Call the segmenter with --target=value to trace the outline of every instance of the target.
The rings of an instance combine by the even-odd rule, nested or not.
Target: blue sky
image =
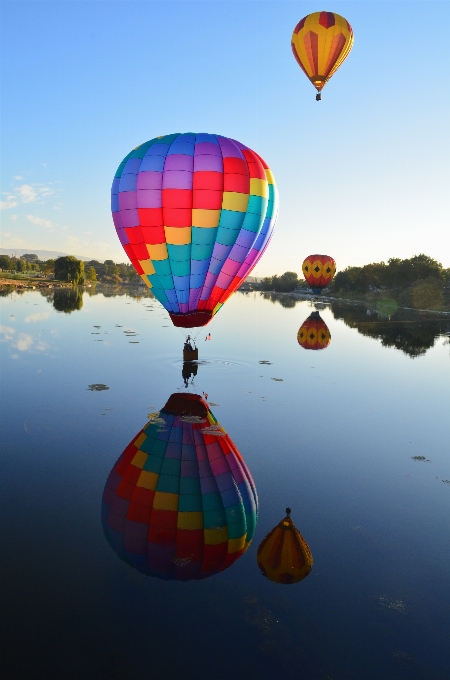
[[[262,155],[273,170],[280,193],[280,213],[272,243],[254,273],[261,275],[301,269],[301,262],[311,251],[334,255],[339,268],[425,252],[450,267],[449,210],[449,90],[448,86],[450,2],[336,2],[326,5],[309,2],[210,1],[106,2],[14,2],[2,1],[2,247],[57,250],[104,259],[127,261],[112,224],[109,195],[112,178],[120,161],[135,146],[158,135],[186,131],[219,133],[237,139]],[[297,22],[308,13],[320,10],[334,11],[346,17],[354,29],[355,43],[350,56],[324,89],[322,102],[315,102],[315,91],[296,63],[290,50],[290,37]]]

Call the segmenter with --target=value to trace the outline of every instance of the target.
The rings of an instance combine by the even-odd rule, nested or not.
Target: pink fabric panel
[[[137,189],[162,189],[162,173],[155,171],[147,171],[145,172],[140,172],[138,176],[137,185]]]
[[[193,310],[197,309],[197,305],[200,298],[202,288],[195,288],[197,289],[192,289],[190,290],[189,301],[189,311],[193,311]]]
[[[187,313],[189,310],[189,304],[187,303],[180,303],[179,301],[179,306],[181,314],[182,313]]]
[[[229,276],[235,276],[239,270],[242,264],[233,260],[228,257],[224,263],[221,270],[221,273],[227,274]]]
[[[128,210],[121,210],[120,212],[124,228],[130,227],[139,226],[140,222],[139,221],[139,217],[137,209],[132,209]]]
[[[118,196],[119,196],[119,210],[125,210],[135,208],[137,208],[136,192],[131,191],[129,192],[120,192]]]
[[[166,157],[164,168],[164,172],[174,170],[188,171],[193,172],[193,157],[185,154],[173,154]]]
[[[214,171],[223,173],[223,162],[221,156],[208,155],[196,155],[194,158],[194,171]]]
[[[139,190],[136,192],[137,196],[137,208],[162,208],[162,195],[161,190],[149,190]]]
[[[212,461],[218,458],[223,458],[224,454],[221,448],[219,442],[215,441],[211,443],[206,445],[207,450],[208,454],[209,460]],[[227,467],[227,472],[228,470],[228,465]]]
[[[123,229],[123,224],[120,212],[115,212],[113,213],[112,214],[113,220],[116,230]]]
[[[188,189],[192,190],[192,172],[186,171],[167,171],[165,170],[163,174],[163,179],[162,188],[165,189],[173,188],[180,189]]]
[[[218,135],[217,139],[221,148],[223,158],[230,157],[236,157],[245,160],[245,158],[241,151],[236,144],[229,139],[219,136]]]
[[[232,281],[234,277],[226,274],[223,272],[221,272],[218,277],[216,282],[216,286],[224,290],[228,288]]]
[[[195,145],[194,156],[202,155],[204,154],[216,156],[222,156],[220,146],[216,144],[209,142],[202,142]]]

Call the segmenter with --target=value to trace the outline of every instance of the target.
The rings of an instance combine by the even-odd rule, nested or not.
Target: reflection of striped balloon
[[[239,142],[219,135],[186,133],[169,135],[151,140],[141,145],[127,155],[118,168],[112,186],[112,213],[119,239],[139,275],[170,314],[174,325],[188,327],[205,325],[248,275],[261,257],[270,240],[277,216],[278,204],[276,185],[271,171],[258,154]]]
[[[295,526],[291,519],[287,508],[288,515],[264,538],[257,551],[257,562],[264,576],[277,583],[286,584],[297,583],[310,573],[313,563],[312,555],[308,545]]]
[[[319,350],[327,348],[331,341],[330,331],[318,312],[313,312],[304,322],[298,331],[297,338],[298,342],[304,349]]]
[[[106,537],[120,558],[146,574],[169,580],[201,579],[226,569],[245,552],[253,536],[257,519],[257,496],[253,480],[238,450],[212,414],[204,400],[198,395],[178,393],[172,395],[159,414],[153,414],[150,421],[129,444],[111,472],[104,490],[102,509],[102,522]]]
[[[322,11],[309,14],[298,23],[293,32],[291,44],[293,53],[297,62],[316,89],[320,92],[326,83],[341,65],[348,55],[353,45],[353,32],[351,26],[345,18],[335,13]]]
[[[321,255],[316,254],[307,256],[302,265],[302,271],[305,279],[315,293],[320,293],[326,286],[330,284],[334,276],[336,269],[336,263],[334,259],[327,255]]]

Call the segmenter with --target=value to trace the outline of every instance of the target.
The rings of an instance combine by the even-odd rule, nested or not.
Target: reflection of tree
[[[285,295],[278,295],[275,293],[262,293],[262,297],[267,300],[269,300],[274,304],[278,302],[280,305],[286,308],[292,308],[300,301],[293,297]]]
[[[76,310],[80,310],[83,305],[83,294],[77,287],[72,289],[57,289],[54,291],[53,306],[58,312],[70,313]]]
[[[332,302],[330,306],[335,319],[342,319],[347,326],[357,329],[360,334],[380,340],[383,346],[396,348],[413,358],[424,355],[428,349],[434,346],[436,338],[450,331],[450,319],[431,314],[426,314],[413,310],[398,308],[389,319],[383,318],[376,310],[368,310],[364,304],[350,306],[339,302]]]

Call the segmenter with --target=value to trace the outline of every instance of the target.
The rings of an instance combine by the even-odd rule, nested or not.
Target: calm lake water
[[[184,385],[182,355],[184,332],[173,327],[166,312],[149,293],[98,289],[87,293],[15,292],[2,296],[1,523],[5,679],[170,680],[177,678],[322,680],[446,680],[450,675],[450,487],[449,348],[450,315],[371,309],[361,304],[327,303],[318,310],[333,338],[321,352],[304,349],[297,341],[298,330],[315,309],[313,301],[295,301],[257,293],[236,294],[197,338],[200,354],[196,373]],[[103,489],[117,459],[148,421],[148,414],[161,411],[172,393],[207,393],[210,409],[239,450],[255,482],[260,505],[255,535],[249,548],[230,568],[201,580],[177,581],[147,576],[120,559],[103,534],[101,515]],[[257,566],[257,549],[263,538],[284,516],[286,506],[292,507],[292,519],[310,547],[314,561],[311,573],[299,583],[283,586],[264,577]]]

